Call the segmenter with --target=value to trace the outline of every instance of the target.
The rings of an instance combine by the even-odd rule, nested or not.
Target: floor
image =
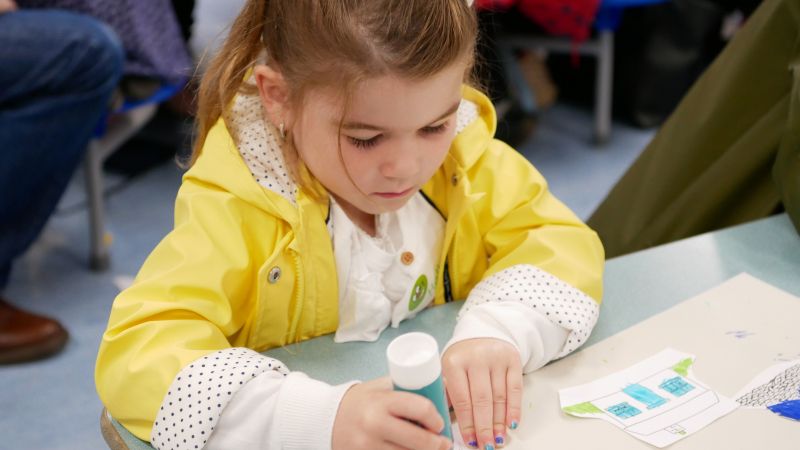
[[[80,173],[76,177],[40,239],[15,266],[6,296],[26,308],[58,318],[69,330],[71,337],[66,349],[58,355],[42,362],[0,367],[0,379],[4,385],[0,393],[0,449],[101,449],[106,447],[99,431],[99,416],[102,406],[96,395],[93,378],[95,356],[113,299],[121,287],[128,284],[149,252],[171,227],[173,200],[180,182],[181,171],[172,162],[157,167],[128,182],[110,176],[108,182],[113,188],[108,201],[107,221],[114,238],[112,249],[112,266],[107,272],[95,273],[88,270],[86,261],[88,245],[87,224]],[[611,141],[600,149],[591,145],[591,111],[557,104],[543,116],[531,138],[519,149],[547,178],[553,192],[582,218],[587,218],[619,177],[654,135],[652,130],[640,130],[615,122]]]

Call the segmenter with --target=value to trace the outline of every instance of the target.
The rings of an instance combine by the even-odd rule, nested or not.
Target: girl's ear
[[[277,129],[282,124],[289,122],[289,92],[288,87],[281,73],[277,70],[267,65],[259,64],[253,68],[256,83],[262,103],[266,111],[268,119]]]

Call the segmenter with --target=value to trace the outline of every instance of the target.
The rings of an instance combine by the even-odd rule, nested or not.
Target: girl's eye
[[[361,139],[353,137],[347,137],[351,144],[358,148],[363,149],[369,149],[373,147],[378,144],[382,137],[382,135],[377,135],[369,139]]]
[[[436,126],[430,126],[422,128],[421,131],[424,134],[438,134],[444,132],[447,128],[448,122],[445,122],[441,124]]]
[[[362,139],[349,136],[347,138],[352,145],[360,149],[366,150],[375,147],[384,137],[383,133],[368,139]],[[423,135],[433,135],[443,133],[448,128],[448,122],[445,122],[439,125],[425,127],[419,130]]]

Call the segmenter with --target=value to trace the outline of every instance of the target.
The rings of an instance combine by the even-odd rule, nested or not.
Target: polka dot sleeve
[[[560,358],[581,347],[589,336],[599,316],[599,304],[583,292],[535,266],[522,264],[510,267],[483,280],[473,288],[459,314],[459,319],[474,307],[491,302],[513,302],[526,305],[544,316],[552,323],[569,330],[569,334],[563,348],[555,357]]]
[[[212,353],[193,362],[180,371],[171,384],[159,410],[151,434],[151,445],[159,450],[198,449],[203,448],[214,429],[223,411],[238,390],[242,388],[250,380],[267,371],[276,371],[286,376],[289,372],[281,362],[245,348],[231,348]]]

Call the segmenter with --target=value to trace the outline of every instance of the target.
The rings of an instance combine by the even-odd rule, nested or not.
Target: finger
[[[403,447],[390,442],[383,442],[379,444],[376,447],[381,450],[405,450],[409,449],[407,447]]]
[[[448,412],[448,416],[451,422],[451,423],[455,421],[455,412],[453,408],[449,393],[446,388],[445,390],[445,397],[447,404]],[[446,385],[446,380],[445,382],[445,387]]]
[[[377,449],[384,450],[409,450],[409,448],[397,445],[393,443],[389,442],[383,442],[375,446]],[[373,447],[369,447],[369,448],[373,448]]]
[[[469,381],[465,372],[457,370],[446,376],[447,383],[446,389],[451,400],[455,414],[464,442],[473,447],[477,447],[477,442],[475,434],[474,425],[472,414],[472,405],[469,385]]]
[[[493,404],[493,429],[494,443],[499,446],[505,445],[506,435],[507,392],[507,369],[503,368],[492,370],[491,375],[492,400]]]
[[[513,430],[517,428],[521,418],[521,407],[523,391],[523,378],[521,366],[518,361],[514,361],[509,367],[506,376],[507,404],[506,425]]]
[[[383,435],[388,443],[394,445],[409,449],[432,450],[443,450],[449,448],[451,444],[449,439],[439,435],[438,433],[432,432],[405,420],[392,419],[386,425]]]
[[[476,368],[468,371],[469,386],[471,399],[475,433],[480,448],[485,449],[487,445],[493,448],[495,444],[493,432],[493,413],[492,390],[491,382],[489,372],[484,368]]]
[[[389,393],[391,397],[388,408],[390,414],[398,418],[416,422],[419,426],[436,434],[440,433],[444,427],[444,422],[432,402],[428,399],[419,395],[411,393],[398,391]]]

